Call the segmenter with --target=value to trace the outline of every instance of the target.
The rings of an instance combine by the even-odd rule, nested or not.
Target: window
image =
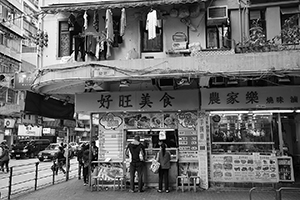
[[[266,27],[265,14],[265,10],[250,10],[249,15],[249,23],[250,27],[249,27],[250,29],[257,24],[258,26],[262,28],[262,32],[263,32],[265,36],[266,34]]]
[[[71,51],[72,43],[70,36],[70,34],[68,28],[68,22],[66,21],[60,21],[59,24],[59,42],[58,57],[68,56],[71,55]]]
[[[158,20],[158,25],[156,28],[156,37],[153,39],[149,40],[148,37],[148,31],[146,28],[146,20],[144,21],[140,21],[141,35],[141,46],[142,52],[162,52],[163,50],[163,33],[162,20]]]
[[[274,145],[272,127],[272,114],[245,114],[237,113],[235,114],[231,114],[215,115],[211,116],[211,126],[212,150],[214,153],[231,152],[270,152],[274,149]]]
[[[298,33],[300,29],[299,28],[299,20],[300,12],[297,6],[293,7],[287,8],[281,8],[281,35],[282,43],[285,44],[298,44],[299,42],[299,38]]]
[[[217,21],[219,22],[215,21],[208,22],[206,31],[207,29],[206,40],[207,40],[206,44],[206,48],[211,49],[230,49],[231,47],[231,39],[230,27],[229,23],[227,19],[223,19],[225,20]]]

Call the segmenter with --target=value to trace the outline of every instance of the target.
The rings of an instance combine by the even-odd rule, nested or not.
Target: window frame
[[[68,24],[68,20],[59,20],[58,23],[58,42],[57,57],[60,58],[61,58],[65,56],[62,51],[62,46],[60,41],[61,41],[62,32],[61,28],[62,30],[62,24],[64,24],[64,22],[67,26]],[[69,49],[68,56],[70,56],[71,55],[73,50],[72,45],[73,47],[73,39],[71,38],[71,34],[68,29],[67,29],[63,31],[64,34],[68,34],[70,42],[69,40]]]
[[[146,28],[146,20],[141,20],[139,24],[140,26],[140,41],[141,53],[154,53],[163,52],[164,50],[163,32],[163,20],[161,19],[160,18],[161,22],[161,27],[155,27],[160,31],[160,35],[153,39],[152,41],[155,40],[157,40],[157,37],[159,37],[160,41],[157,41],[160,43],[160,47],[158,47],[155,49],[146,49],[146,47],[144,45],[144,39],[148,37],[148,34]],[[151,41],[147,39],[147,41],[146,41],[148,45],[149,46],[148,42]]]

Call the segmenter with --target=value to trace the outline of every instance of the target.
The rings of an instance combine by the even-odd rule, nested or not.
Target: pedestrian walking
[[[157,155],[157,160],[160,164],[159,173],[159,185],[158,192],[161,193],[162,191],[163,186],[163,182],[164,182],[165,190],[166,193],[169,193],[169,170],[171,166],[170,162],[171,158],[171,156],[170,152],[166,150],[166,144],[164,143],[162,143],[160,147],[160,150]]]
[[[143,192],[143,172],[145,157],[145,150],[144,146],[140,143],[140,136],[135,136],[133,142],[129,143],[126,149],[126,153],[130,154],[129,155],[130,161],[130,169],[129,167],[130,175],[130,192],[135,192],[134,179],[135,181],[135,174],[137,171],[138,181],[138,192]]]
[[[9,160],[10,160],[9,156],[10,158],[9,153],[9,149],[6,143],[5,142],[1,142],[2,155],[1,153],[0,158],[1,168],[2,172],[6,171],[4,170],[4,166],[6,169],[7,174],[9,171]]]
[[[59,146],[59,150],[57,154],[56,161],[57,166],[56,175],[58,174],[58,170],[62,171],[65,175],[66,173],[66,172],[64,168],[63,167],[66,163],[66,159],[64,155],[64,150],[62,146]]]

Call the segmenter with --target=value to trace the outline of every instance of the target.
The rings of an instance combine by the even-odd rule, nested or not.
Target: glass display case
[[[272,114],[231,113],[233,114],[215,114],[210,116],[211,129],[212,147],[212,153],[233,153],[235,152],[240,153],[256,152],[263,153],[271,153],[274,149],[273,135],[271,126],[272,118]]]
[[[146,151],[146,161],[152,161],[152,159],[154,159],[159,151],[160,151],[160,148],[147,148]],[[168,150],[171,154],[171,162],[177,162],[178,160],[178,149],[176,148],[166,148],[166,150]]]
[[[293,164],[292,157],[284,156],[280,157],[277,157],[278,162],[279,180],[281,182],[292,182],[294,181],[294,177]]]

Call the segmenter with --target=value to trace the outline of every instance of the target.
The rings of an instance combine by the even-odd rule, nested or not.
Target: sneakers
[[[82,185],[86,186],[88,184],[85,183]]]
[[[131,193],[135,193],[135,191],[131,189],[128,191]]]
[[[140,193],[144,192],[144,190],[138,190],[139,194]]]
[[[164,192],[168,193],[171,191],[167,190]]]
[[[157,190],[157,192],[162,193],[162,190]]]

